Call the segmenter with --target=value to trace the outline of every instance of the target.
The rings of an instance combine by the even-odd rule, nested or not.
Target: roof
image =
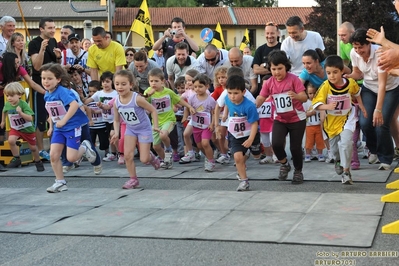
[[[68,1],[57,2],[49,1],[21,1],[20,3],[25,19],[34,18],[38,19],[44,17],[50,17],[55,20],[69,19],[73,18],[92,19],[99,18],[107,20],[107,11],[84,13],[77,13],[73,11]],[[17,20],[20,20],[21,16],[16,2],[1,2],[0,9],[0,14],[6,14],[13,17]],[[86,1],[82,2],[73,2],[73,6],[77,9],[105,9],[105,7],[100,5],[100,1]]]

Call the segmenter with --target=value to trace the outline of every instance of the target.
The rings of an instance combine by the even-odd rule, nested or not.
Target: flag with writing
[[[225,44],[222,30],[219,22],[218,21],[216,28],[214,32],[214,36],[211,42],[211,44],[213,44],[218,48],[226,49],[226,45]]]
[[[145,39],[145,48],[147,49],[148,53],[148,57],[151,58],[153,54],[154,53],[152,49],[154,42],[153,32],[152,27],[150,15],[147,4],[147,0],[143,0],[143,1],[137,14],[133,22],[130,30],[136,33]]]
[[[249,41],[249,36],[248,29],[246,29],[239,48],[242,52],[243,51],[245,47],[249,46],[250,40]]]

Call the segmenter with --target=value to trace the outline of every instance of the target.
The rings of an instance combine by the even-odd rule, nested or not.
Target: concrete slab
[[[158,210],[156,209],[144,209],[122,208],[117,208],[101,207],[99,208],[92,209],[84,213],[68,218],[56,223],[32,232],[32,234],[46,234],[69,235],[105,236],[107,236],[111,233],[142,218]]]
[[[53,206],[34,206],[29,208],[3,215],[0,215],[0,232],[28,233],[47,226],[67,217],[76,215],[87,211],[93,207],[73,206],[62,206],[62,208],[56,208]]]
[[[111,236],[140,237],[160,238],[183,239],[192,239],[205,229],[228,214],[231,211],[211,210],[191,210],[169,209],[165,209],[154,213],[118,231],[111,233]]]
[[[241,211],[234,211],[222,219],[216,222],[197,235],[195,239],[210,239],[217,240],[240,241],[267,242],[281,242],[284,237],[294,225],[298,223],[303,218],[304,214],[296,213],[263,212]]]
[[[283,192],[263,191],[256,194],[252,197],[240,205],[235,208],[235,210],[247,211],[276,212],[289,212],[306,213],[315,202],[322,194],[314,192]]]
[[[0,211],[0,216],[3,215],[19,211],[32,207],[28,205],[0,205],[1,206]]]
[[[197,192],[196,190],[143,190],[138,193],[130,194],[129,196],[118,199],[105,205],[105,207],[122,208],[157,208],[162,209],[167,207]]]
[[[357,215],[341,214],[313,213],[308,213],[295,229],[281,242],[285,243],[306,244],[353,247],[371,247],[380,218],[380,216]]]
[[[167,207],[171,209],[185,209],[208,210],[231,210],[242,203],[246,201],[250,198],[256,194],[256,192],[252,192],[238,193],[234,191],[198,191],[198,192],[179,201]]]
[[[314,213],[342,214],[346,214],[375,215],[381,215],[384,207],[384,203],[380,199],[382,195],[374,194],[359,194],[337,193],[323,193],[309,212]]]

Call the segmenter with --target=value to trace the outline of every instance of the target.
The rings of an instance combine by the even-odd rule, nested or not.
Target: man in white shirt
[[[285,51],[292,64],[291,72],[296,75],[299,76],[303,68],[302,57],[303,54],[306,50],[319,48],[323,51],[326,50],[322,39],[319,33],[313,31],[309,31],[305,30],[304,25],[301,19],[297,16],[293,16],[287,20],[286,25],[287,31],[289,35],[282,43],[281,50]]]
[[[72,68],[79,70],[82,74],[82,78],[83,82],[90,82],[91,80],[89,77],[90,73],[90,69],[86,65],[88,57],[88,53],[81,48],[80,36],[75,33],[68,36],[69,48],[61,52],[61,65],[68,71]]]
[[[2,31],[1,35],[0,36],[0,56],[6,51],[6,47],[7,43],[11,36],[15,31],[15,26],[16,22],[14,18],[10,16],[3,16],[0,20],[0,28]]]

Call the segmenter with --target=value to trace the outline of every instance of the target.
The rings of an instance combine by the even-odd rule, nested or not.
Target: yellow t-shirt
[[[353,103],[352,100],[352,96],[358,96],[360,93],[360,89],[358,85],[355,80],[351,79],[345,79],[345,85],[341,88],[337,88],[327,80],[320,86],[315,95],[312,101],[313,108],[316,109],[319,105],[323,104],[327,104],[332,101],[337,102],[335,110],[331,110],[326,111],[326,117],[324,121],[323,127],[325,132],[329,138],[334,137],[338,135],[344,130],[345,124],[349,121],[352,123],[352,120],[347,120],[351,115]]]
[[[109,71],[113,73],[117,72],[116,71],[116,66],[122,66],[126,65],[126,59],[124,51],[122,45],[112,40],[109,45],[104,49],[98,49],[97,45],[93,45],[89,48],[88,53],[88,60],[86,65],[91,68],[98,69],[99,75],[100,77],[103,72]]]

